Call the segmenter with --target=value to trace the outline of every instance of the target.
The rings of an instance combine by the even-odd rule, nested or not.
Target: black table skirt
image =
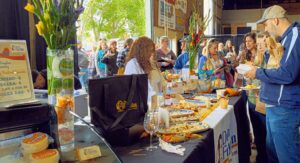
[[[189,163],[199,163],[197,162],[205,163],[209,163],[214,162],[214,149],[213,130],[211,129],[203,133],[199,133],[204,137],[201,139],[196,139],[181,143],[180,144],[186,148],[184,156],[182,156],[164,151],[159,148],[151,152],[145,150],[146,147],[149,146],[149,139],[145,139],[131,146],[125,147],[115,147],[115,151],[120,157],[123,162],[128,163],[154,163],[158,162],[163,163],[180,163],[184,162]],[[158,142],[156,137],[156,140],[154,144],[158,146]],[[138,152],[134,153],[130,153],[137,150]]]
[[[214,148],[214,143],[213,128],[201,134],[205,137],[202,139],[197,139],[188,141],[181,144],[186,148],[185,155],[181,156],[163,151],[159,148],[154,151],[150,152],[144,150],[149,144],[149,139],[145,139],[133,145],[125,147],[114,147],[116,152],[123,162],[128,163],[154,163],[158,162],[163,163],[180,163],[184,162],[191,163],[213,163],[215,159]],[[233,106],[236,119],[237,123],[238,145],[239,163],[249,163],[250,161],[251,148],[250,147],[250,140],[249,133],[250,131],[246,108],[246,100],[241,97],[243,96],[239,96],[230,98],[229,104]],[[156,139],[156,146],[158,143]],[[133,151],[139,151],[134,153]]]
[[[250,131],[249,120],[247,114],[246,103],[247,99],[245,98],[243,98],[247,96],[241,95],[243,96],[239,96],[230,98],[229,104],[234,106],[234,112],[236,119],[237,124],[238,144],[238,148],[239,162],[242,163],[249,163],[250,161],[251,150],[250,135],[249,137]],[[244,91],[243,94],[245,93]]]

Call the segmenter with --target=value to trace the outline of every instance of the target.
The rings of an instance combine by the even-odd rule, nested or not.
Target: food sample
[[[218,102],[219,102],[219,106],[223,109],[227,109],[228,108],[228,104],[229,100],[226,98],[220,98]]]
[[[248,85],[244,87],[247,89],[256,89],[258,88],[254,85]]]
[[[41,133],[42,132],[38,132],[33,134],[29,137],[22,140],[21,142],[21,146],[23,151],[22,151],[24,156],[28,155],[29,154],[39,152],[44,150],[48,148],[48,138],[47,134]]]
[[[101,156],[101,154],[100,147],[96,145],[91,146],[87,147],[86,147],[79,149],[76,150],[77,157],[79,160],[80,161],[88,160],[91,159],[96,158]]]
[[[189,103],[182,100],[179,104],[174,104],[170,107],[173,109],[184,109],[189,110],[198,111],[198,109],[201,109],[201,105],[193,104],[195,103]]]
[[[43,151],[31,154],[30,159],[30,163],[58,163],[59,161],[59,152],[55,149],[45,149],[47,150],[43,150]]]
[[[175,109],[177,110],[172,109],[174,110],[169,110],[169,113],[170,117],[176,118],[177,117],[182,117],[192,115],[195,113],[193,112],[195,111],[191,110]]]
[[[171,123],[181,122],[188,121],[198,121],[201,116],[202,115],[198,113],[194,113],[194,114],[188,116],[178,117],[171,117],[170,119]]]
[[[173,125],[172,125],[168,128],[159,130],[159,133],[166,134],[170,134],[187,133],[192,133],[204,131],[208,129],[209,129],[209,127],[206,123],[198,122],[182,122],[184,123],[180,123]]]
[[[203,121],[212,111],[211,109],[205,109],[201,112],[200,116],[201,115],[199,119],[199,121]]]
[[[237,89],[230,88],[226,88],[225,93],[224,91],[224,96],[228,95],[233,96],[238,96],[240,93],[241,92]]]
[[[164,134],[160,136],[162,139],[163,140],[166,142],[173,143],[177,143],[185,141],[191,139],[195,139],[202,138],[202,136],[198,134],[187,133],[185,134]]]

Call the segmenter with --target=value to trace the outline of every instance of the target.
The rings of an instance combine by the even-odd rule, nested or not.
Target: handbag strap
[[[125,110],[113,123],[110,127],[109,130],[113,128],[119,124],[120,122],[125,116],[128,112],[130,108],[134,95],[135,91],[136,91],[136,87],[137,77],[136,75],[133,75],[132,78],[130,90],[127,100],[125,108]]]
[[[109,84],[104,84],[103,88],[104,86],[104,105],[106,111],[107,109],[107,108],[109,105]]]
[[[139,100],[140,98],[139,102],[140,100],[139,110],[142,111],[143,114],[147,112],[147,106],[145,109],[144,105],[145,106],[144,100],[145,98],[147,101],[147,97],[145,97],[145,93],[141,92],[139,94]],[[141,82],[136,83],[138,84],[138,89],[141,90],[143,88]],[[148,89],[144,90],[147,92],[148,92]],[[142,91],[144,91],[143,89]]]

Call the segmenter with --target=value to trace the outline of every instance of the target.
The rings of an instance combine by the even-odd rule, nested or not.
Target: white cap
[[[286,10],[280,6],[278,5],[274,5],[270,7],[269,7],[265,10],[261,19],[256,22],[258,24],[260,24],[264,22],[269,19],[276,18],[282,18],[286,17]]]

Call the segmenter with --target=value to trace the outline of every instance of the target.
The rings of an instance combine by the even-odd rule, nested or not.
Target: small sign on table
[[[7,107],[24,103],[27,103],[35,101],[35,97],[34,93],[30,67],[26,43],[25,41],[17,40],[0,40],[0,108]]]

